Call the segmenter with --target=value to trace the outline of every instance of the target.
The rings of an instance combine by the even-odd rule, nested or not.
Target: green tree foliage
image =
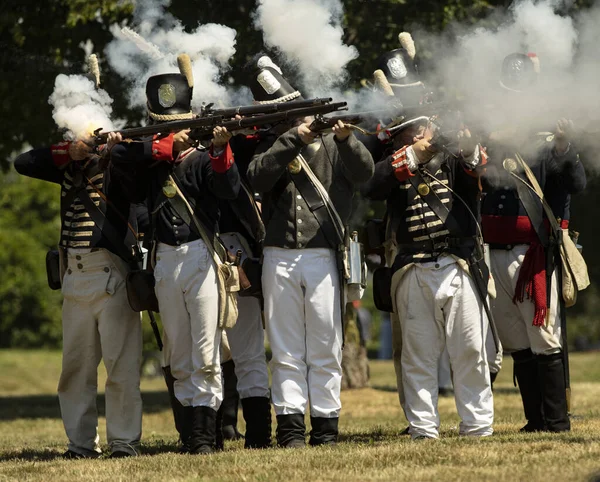
[[[60,137],[51,115],[52,110],[47,101],[53,90],[55,77],[60,73],[81,73],[84,68],[84,53],[80,46],[90,40],[96,52],[101,52],[112,37],[109,28],[112,23],[122,20],[132,13],[133,7],[130,1],[76,0],[50,0],[41,2],[34,0],[7,0],[0,3],[0,73],[0,124],[2,135],[0,139],[0,168],[8,170],[10,157],[25,144],[36,146],[47,145]],[[126,112],[118,108],[125,104],[115,76],[106,79],[107,87],[116,98],[116,115],[127,118]]]
[[[56,244],[60,226],[58,213],[59,207],[59,186],[19,176],[15,172],[6,174],[0,174],[0,267],[2,274],[0,281],[0,347],[19,346],[56,346],[61,340],[60,317],[61,298],[59,293],[53,292],[47,287],[45,264],[45,255],[49,248]]]

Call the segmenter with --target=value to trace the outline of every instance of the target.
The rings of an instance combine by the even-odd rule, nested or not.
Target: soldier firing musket
[[[342,122],[336,121],[331,134],[322,135],[311,128],[311,119],[301,119],[294,125],[289,125],[259,144],[247,171],[248,179],[255,191],[261,194],[266,231],[264,243],[262,276],[266,327],[272,351],[272,399],[277,419],[276,437],[279,446],[292,448],[305,446],[305,414],[309,411],[311,423],[309,445],[328,445],[337,443],[338,423],[341,408],[340,393],[342,372],[341,365],[343,336],[342,332],[343,294],[345,281],[337,261],[339,248],[343,241],[343,229],[351,214],[351,200],[356,186],[370,178],[374,168],[372,158],[365,147]],[[268,56],[260,56],[254,65],[251,87],[256,103],[268,104],[301,98],[300,92],[292,87]]]
[[[514,374],[520,391],[527,423],[521,428],[522,432],[561,432],[570,430],[569,403],[568,343],[566,337],[566,308],[576,300],[566,298],[562,280],[562,266],[559,244],[568,235],[571,195],[581,192],[586,187],[586,176],[573,136],[572,122],[560,118],[553,132],[535,132],[530,125],[519,137],[508,131],[495,131],[490,134],[488,144],[492,160],[483,179],[482,226],[484,239],[490,248],[491,269],[496,285],[497,296],[492,308],[497,321],[501,342],[514,359]],[[540,62],[535,54],[512,53],[504,58],[500,82],[506,101],[520,102],[534,94],[540,71]],[[585,289],[586,283],[578,285],[578,289]]]
[[[478,219],[479,179],[487,159],[484,150],[467,129],[455,130],[451,109],[445,109],[441,104],[431,103],[406,110],[409,120],[386,132],[389,137],[388,147],[376,164],[374,176],[363,191],[369,199],[386,201],[385,239],[378,243],[384,247],[386,266],[373,274],[374,297],[377,308],[391,313],[394,359],[400,402],[409,423],[408,433],[414,439],[439,438],[439,413],[437,404],[439,388],[438,366],[441,358],[446,350],[452,366],[456,405],[461,420],[459,434],[484,437],[493,433],[493,402],[486,349],[488,319],[486,306],[488,274],[485,266]],[[390,96],[399,97],[404,104],[422,102],[425,87],[419,79],[415,58],[415,46],[409,33],[399,34],[401,48],[383,54],[374,73],[374,84],[378,90]]]
[[[106,434],[111,459],[137,455],[142,428],[142,402],[140,392],[140,373],[138,369],[142,351],[141,317],[128,304],[124,280],[130,268],[138,262],[132,255],[132,247],[137,245],[136,225],[126,193],[120,183],[114,181],[115,166],[103,167],[101,158],[93,153],[90,147],[80,142],[62,141],[48,147],[39,147],[19,155],[13,165],[20,174],[60,185],[60,237],[58,251],[51,251],[47,257],[47,267],[52,289],[61,289],[63,297],[62,318],[63,341],[62,352],[62,368],[58,389],[61,415],[68,440],[68,449],[62,456],[67,459],[99,458],[102,452],[98,430],[97,391],[97,370],[102,358],[107,372],[105,396],[106,410]],[[90,66],[96,90],[100,81],[97,59],[92,55]],[[110,150],[112,142],[100,149],[101,155]]]

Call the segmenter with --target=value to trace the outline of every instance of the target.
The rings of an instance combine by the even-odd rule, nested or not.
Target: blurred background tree
[[[83,45],[91,42],[94,51],[100,54],[103,86],[114,99],[114,115],[134,125],[140,117],[140,112],[128,110],[123,82],[102,59],[102,52],[112,37],[109,28],[114,23],[131,22],[134,0],[0,0],[0,133],[0,273],[0,347],[17,346],[58,346],[60,342],[60,294],[47,288],[44,261],[46,251],[57,242],[59,233],[58,212],[59,204],[58,187],[16,175],[9,164],[15,155],[30,146],[48,145],[60,138],[47,101],[53,89],[55,77],[60,73],[82,72],[84,60]],[[397,35],[401,30],[439,32],[456,20],[468,25],[489,16],[494,10],[507,8],[510,2],[505,0],[422,0],[416,3],[405,0],[343,0],[345,11],[345,42],[356,46],[361,55],[347,66],[352,80],[350,87],[359,87],[361,79],[370,77],[377,59],[381,53],[398,47]],[[264,50],[261,32],[254,30],[252,16],[256,1],[218,0],[172,0],[168,11],[181,20],[186,29],[193,29],[200,23],[220,23],[235,29],[238,37],[237,49],[229,75],[234,83],[245,84],[242,67],[254,53]],[[574,228],[582,231],[581,238],[593,281],[600,280],[600,255],[591,249],[599,226],[595,221],[599,181],[591,179],[587,192],[573,200]],[[595,319],[599,300],[597,291],[592,288],[581,294],[580,302],[571,312],[571,339],[600,341],[600,329]],[[415,37],[423,68],[435,59],[434,46]],[[594,0],[579,0],[569,4],[569,10],[590,6]],[[372,326],[377,333],[377,315]],[[145,337],[150,344],[151,336],[148,330]],[[373,307],[368,298],[364,306]],[[369,213],[368,205],[361,210]]]

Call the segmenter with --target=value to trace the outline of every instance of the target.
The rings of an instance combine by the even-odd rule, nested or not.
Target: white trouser
[[[546,325],[540,327],[532,325],[535,307],[533,301],[525,297],[524,301],[519,303],[512,303],[518,278],[525,254],[530,246],[518,245],[510,250],[497,249],[491,250],[492,273],[495,279],[497,295],[491,306],[502,344],[506,352],[510,353],[530,348],[534,354],[547,355],[558,353],[562,348],[560,315],[558,302],[557,271],[553,272],[551,284],[551,302]]]
[[[262,321],[262,312],[259,299],[252,297],[238,297],[238,319],[236,325],[232,328],[227,330],[227,337],[230,345],[231,355],[235,365],[235,373],[238,380],[237,387],[240,399],[252,397],[269,397],[269,384],[264,342],[264,333]],[[225,233],[220,236],[228,250],[234,253],[242,249],[242,261],[248,256],[246,244],[239,233]]]
[[[437,437],[440,422],[437,408],[438,394],[438,364],[446,346],[452,367],[455,399],[458,413],[461,419],[459,434],[481,436],[492,434],[493,412],[493,400],[484,340],[488,324],[472,280],[451,257],[442,257],[438,261],[414,265],[404,274],[395,293],[398,316],[401,322],[403,343],[401,359],[405,414],[410,424],[410,432],[413,437],[423,436]]]
[[[272,398],[276,415],[305,413],[308,399],[310,399],[310,415],[314,417],[337,418],[341,409],[340,392],[341,386],[342,332],[340,306],[340,291],[334,251],[325,248],[291,249],[268,247],[264,251],[264,259],[262,279],[265,302],[266,328],[272,351],[271,369],[272,375]]]
[[[217,411],[222,401],[222,391],[219,350],[221,331],[218,327],[218,291],[216,273],[214,262],[204,242],[199,239],[176,247],[159,243],[154,274],[156,282],[155,289],[161,313],[161,318],[169,345],[170,356],[168,362],[175,380],[174,385],[175,396],[183,406],[208,406]]]
[[[98,418],[96,403],[97,391],[97,371],[99,363],[103,358],[107,373],[105,389],[107,439],[112,451],[122,451],[135,454],[141,436],[142,404],[140,393],[140,369],[142,344],[140,314],[133,311],[128,304],[125,285],[126,266],[118,257],[103,249],[93,252],[89,249],[68,249],[67,270],[63,279],[62,292],[64,296],[62,319],[63,329],[63,350],[62,369],[58,389],[62,418],[69,441],[69,449],[83,455],[92,455],[99,453]]]
[[[402,352],[402,332],[400,322],[396,313],[390,313],[390,317],[392,328],[392,341],[394,366],[397,380],[398,393],[401,407],[404,409],[404,397],[402,377],[402,366],[401,362]],[[497,373],[501,370],[503,358],[503,350],[500,340],[498,340],[499,346],[498,352],[489,326],[485,343],[487,357],[490,373]],[[452,377],[452,370],[447,349],[445,349],[440,361],[438,369],[438,379],[439,387],[446,388],[453,388]]]
[[[490,328],[488,330],[485,345],[490,373],[499,373],[502,365],[503,350],[500,340],[498,340],[499,346],[497,350]],[[450,363],[450,359],[446,348],[440,359],[440,363],[438,367],[438,383],[440,388],[453,389],[452,376],[452,371]],[[394,361],[398,368],[396,370],[398,385],[400,388],[402,381],[401,374],[401,330],[398,322],[397,327],[398,336],[400,340],[397,344],[398,346],[398,355],[394,357]],[[403,397],[402,390],[398,389],[401,401],[401,405],[403,405]]]

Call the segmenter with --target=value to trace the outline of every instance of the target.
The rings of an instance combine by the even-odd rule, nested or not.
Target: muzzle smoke
[[[53,117],[58,127],[66,130],[65,139],[72,140],[88,137],[96,128],[107,130],[115,129],[110,117],[112,110],[112,99],[104,89],[97,89],[92,81],[83,75],[67,75],[61,74],[56,77],[54,90],[48,101],[53,107]]]
[[[171,0],[152,0],[138,3],[133,20],[134,29],[123,30],[115,25],[111,29],[115,38],[107,47],[106,54],[110,64],[116,72],[130,82],[129,100],[131,107],[145,106],[145,85],[147,78],[153,75],[178,72],[176,58],[179,53],[187,53],[191,58],[194,77],[194,96],[192,104],[197,112],[203,102],[214,102],[225,104],[244,97],[250,98],[247,92],[236,89],[228,89],[221,82],[221,75],[229,69],[229,61],[235,53],[236,31],[226,26],[215,24],[200,25],[190,32],[185,32],[182,23],[166,11]]]
[[[575,17],[562,15],[557,11],[565,4],[555,1],[539,1],[526,0],[513,3],[506,13],[485,20],[485,25],[494,24],[495,28],[473,26],[453,25],[441,36],[435,38],[423,31],[412,30],[416,41],[426,43],[436,54],[436,65],[426,80],[427,85],[436,86],[442,84],[449,98],[456,96],[465,99],[465,107],[470,124],[487,133],[513,127],[519,128],[521,132],[552,131],[559,117],[571,118],[582,132],[599,132],[600,98],[597,86],[600,67],[599,33],[600,7],[582,11]],[[520,92],[513,92],[500,87],[501,68],[504,57],[513,52],[537,54],[540,62],[540,72],[536,83]]]
[[[259,0],[254,19],[256,28],[262,30],[265,45],[276,50],[285,61],[295,67],[300,77],[300,88],[312,96],[320,96],[330,94],[334,88],[343,85],[347,78],[346,65],[352,60],[358,57],[358,50],[353,46],[345,45],[342,40],[343,34],[341,23],[343,15],[343,6],[340,0]]]

